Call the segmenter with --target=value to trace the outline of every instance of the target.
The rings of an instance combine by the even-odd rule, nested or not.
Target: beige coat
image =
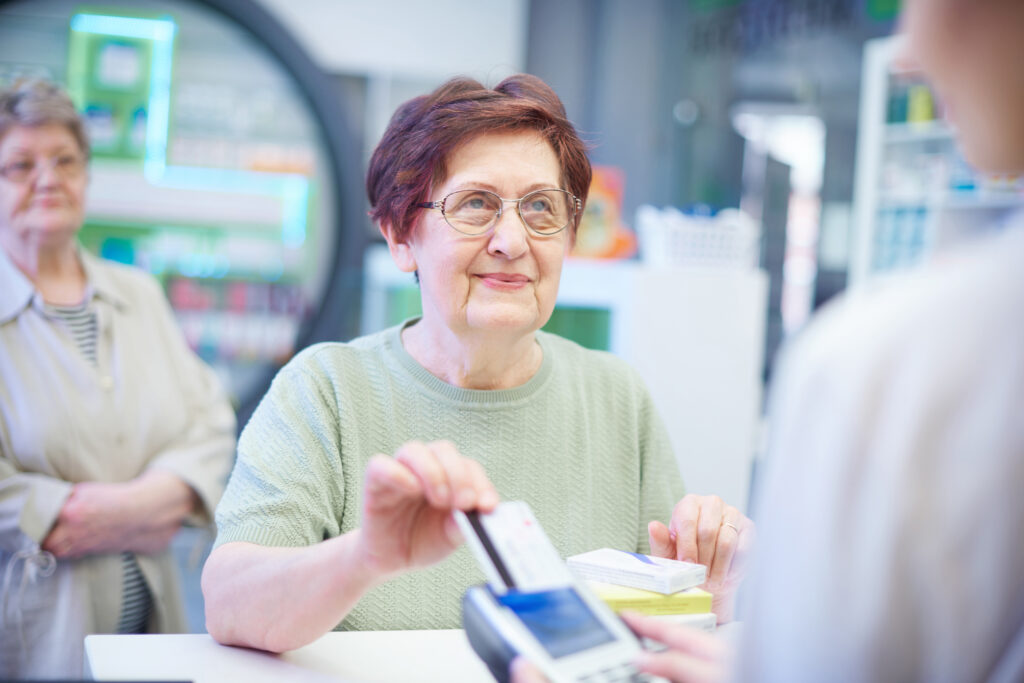
[[[152,468],[173,472],[193,488],[203,503],[194,523],[208,524],[233,458],[235,421],[233,411],[213,373],[189,350],[157,282],[139,270],[102,261],[82,251],[81,257],[98,318],[97,366],[85,359],[64,327],[46,316],[40,294],[0,249],[0,570],[3,576],[0,618],[0,676],[81,676],[84,635],[114,631],[120,614],[122,594],[122,562],[119,554],[93,556],[73,561],[58,561],[39,548],[76,481],[122,482]],[[177,574],[168,551],[136,558],[153,594],[155,608],[148,628],[153,632],[176,632],[185,628]]]

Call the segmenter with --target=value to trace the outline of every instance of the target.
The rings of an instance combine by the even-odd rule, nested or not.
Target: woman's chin
[[[58,221],[52,221],[38,223],[28,228],[28,232],[33,235],[32,242],[50,247],[72,245],[80,226]]]
[[[534,332],[542,326],[543,322],[535,308],[528,309],[522,306],[508,305],[490,305],[481,310],[470,310],[467,315],[467,323],[470,328],[477,330],[483,330],[513,334],[528,334]]]

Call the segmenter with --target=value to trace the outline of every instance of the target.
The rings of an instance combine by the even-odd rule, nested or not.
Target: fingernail
[[[446,501],[450,499],[450,494],[449,487],[445,484],[439,484],[435,489],[436,496],[441,499]]]
[[[499,500],[497,494],[491,490],[485,490],[479,497],[479,503],[481,507],[492,508],[498,504]]]

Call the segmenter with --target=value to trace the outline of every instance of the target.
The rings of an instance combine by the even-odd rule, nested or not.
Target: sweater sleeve
[[[637,534],[637,552],[650,553],[649,535],[646,527],[650,521],[657,520],[668,523],[675,505],[686,493],[667,430],[643,381],[634,373],[634,382],[638,400],[639,451],[641,460],[640,525]]]
[[[339,407],[328,377],[310,361],[316,351],[306,350],[280,371],[241,435],[236,462],[216,515],[218,534],[215,546],[236,540],[271,546],[295,546],[310,545],[339,534],[344,500]]]

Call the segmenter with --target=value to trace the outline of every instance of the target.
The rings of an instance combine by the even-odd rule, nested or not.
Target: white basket
[[[672,207],[660,209],[646,204],[638,208],[636,222],[641,260],[646,264],[658,266],[703,266],[756,268],[759,261],[760,227],[747,215],[737,209],[724,209],[714,216],[689,216]]]

